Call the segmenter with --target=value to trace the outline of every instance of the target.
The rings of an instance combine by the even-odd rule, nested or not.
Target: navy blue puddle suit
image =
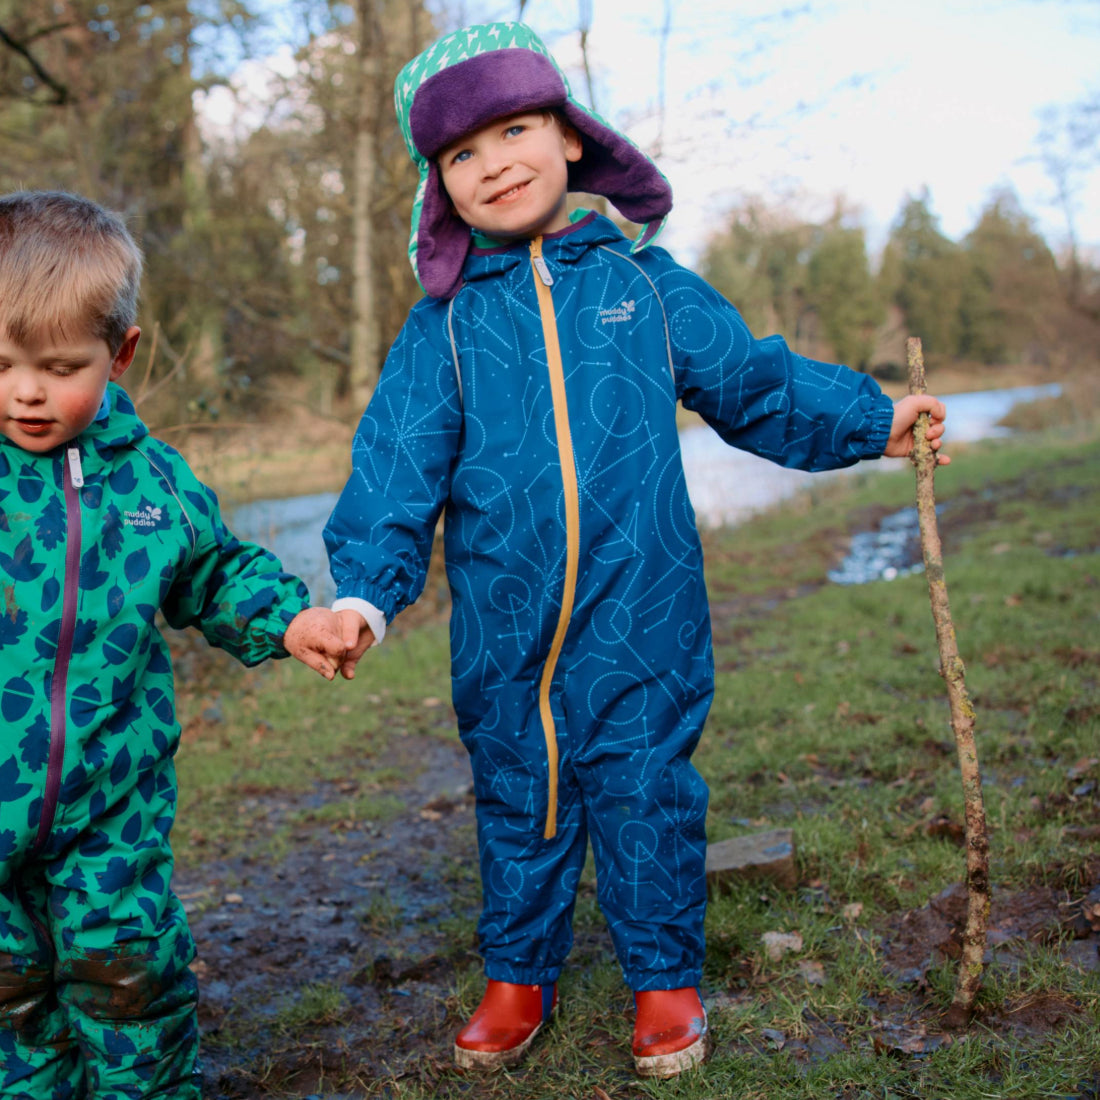
[[[484,906],[478,932],[488,978],[519,983],[553,983],[571,946],[575,893],[590,837],[597,870],[598,893],[628,985],[638,991],[699,985],[704,951],[706,785],[691,762],[713,693],[713,658],[699,538],[683,475],[676,419],[677,400],[701,414],[728,443],[788,466],[819,471],[882,455],[892,419],[892,404],[867,375],[795,356],[780,338],[755,340],[732,305],[658,247],[630,256],[629,243],[610,221],[590,214],[559,234],[496,249],[474,249],[464,268],[465,283],[452,302],[427,297],[415,306],[392,349],[353,443],[353,472],[324,533],[338,594],[368,600],[392,619],[422,591],[438,517],[445,508],[444,547],[450,589],[453,701],[474,774]]]

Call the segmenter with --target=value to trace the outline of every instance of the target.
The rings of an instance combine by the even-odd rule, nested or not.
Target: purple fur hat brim
[[[502,49],[468,58],[436,73],[417,89],[409,114],[409,128],[418,151],[431,162],[417,237],[417,269],[424,291],[436,297],[452,297],[461,283],[461,270],[469,248],[469,229],[454,214],[434,159],[442,149],[495,119],[531,110],[553,109],[581,135],[581,160],[569,164],[568,189],[605,196],[628,220],[648,225],[644,238],[649,239],[672,208],[671,186],[645,153],[574,101],[552,59],[527,49]]]

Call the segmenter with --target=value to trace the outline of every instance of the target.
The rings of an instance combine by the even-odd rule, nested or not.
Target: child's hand
[[[934,452],[941,448],[946,409],[942,402],[930,395],[908,395],[895,403],[892,425],[884,454],[891,457],[906,457],[911,454],[914,446],[913,428],[920,413],[927,412],[931,416],[926,436]],[[948,465],[951,459],[946,455],[937,455],[937,464]]]
[[[354,678],[355,670],[360,658],[374,643],[374,634],[360,613],[351,609],[345,609],[334,613],[339,622],[345,653],[340,669],[344,678],[350,680]]]
[[[331,681],[346,659],[347,647],[344,642],[340,621],[336,613],[326,608],[314,607],[302,611],[290,622],[283,639],[283,645],[292,656],[321,674],[325,679]]]

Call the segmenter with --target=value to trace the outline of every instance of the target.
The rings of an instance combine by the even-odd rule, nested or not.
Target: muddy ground
[[[286,1090],[301,1097],[313,1094],[319,1080],[351,1074],[367,1083],[430,1071],[432,1061],[449,1057],[453,1020],[448,1008],[457,968],[476,958],[475,943],[454,944],[445,926],[450,916],[476,917],[479,902],[470,775],[464,751],[459,744],[423,736],[411,736],[393,741],[387,761],[374,757],[369,767],[393,766],[416,778],[403,788],[387,787],[387,793],[403,800],[407,811],[383,826],[334,827],[329,821],[295,827],[293,848],[280,860],[242,858],[176,874],[176,889],[189,909],[198,951],[205,1075],[208,1097],[263,1097]],[[348,1002],[340,1022],[312,1029],[306,1042],[284,1017],[306,986],[338,986]],[[304,797],[250,802],[249,813],[276,821],[290,812],[320,808],[329,798],[346,798],[354,789],[354,778],[338,785],[324,784]],[[236,1021],[267,1015],[273,1026],[241,1029],[248,1037],[240,1048],[220,1045],[237,1032]]]
[[[386,755],[363,762],[361,776],[380,769],[410,777],[405,786],[385,786],[404,808],[383,825],[333,821],[319,811],[358,789],[356,761],[350,761],[345,782],[315,785],[306,795],[253,796],[244,809],[252,819],[274,826],[292,814],[297,821],[284,855],[216,861],[177,870],[174,886],[188,908],[198,953],[207,1100],[271,1097],[323,1097],[327,1100],[388,1096],[402,1081],[426,1094],[458,1095],[451,1063],[453,1035],[463,1021],[456,989],[479,962],[471,929],[479,907],[472,787],[465,752],[455,738],[410,733],[392,740]],[[929,995],[930,970],[957,954],[965,917],[965,891],[959,884],[915,911],[897,913],[875,928],[883,967],[899,980],[897,994],[875,1006],[879,1025],[872,1042],[890,1056],[916,1060],[956,1037],[940,1029]],[[1066,962],[1100,976],[1100,854],[1071,891],[1036,887],[995,894],[989,926],[987,966],[1013,968],[1031,943],[1050,944]],[[1002,1034],[1052,1035],[1081,1016],[1080,1006],[1040,994],[980,1023]],[[801,1061],[842,1052],[850,1038],[820,1021],[809,1023],[804,1038],[768,1033],[736,1037],[737,1051],[768,1057],[781,1050]],[[635,1096],[629,1051],[607,1040],[597,1056],[618,1097]],[[588,962],[614,957],[603,926],[579,928],[569,967],[580,973]],[[338,989],[345,999],[336,1017],[319,1023],[300,1014],[312,992]],[[734,988],[703,988],[711,1010],[753,999],[750,959],[744,962],[745,981]],[[782,596],[757,596],[715,610],[720,621],[767,613]],[[1099,1066],[1093,1080],[1079,1083],[1077,1100],[1100,1100]],[[318,810],[318,820],[301,822],[301,811]],[[832,559],[842,550],[839,546],[821,548]]]
[[[453,916],[469,928],[479,905],[472,794],[465,752],[456,741],[410,734],[392,741],[388,759],[372,758],[369,767],[391,766],[415,779],[386,793],[399,797],[405,810],[384,825],[320,822],[297,824],[283,858],[240,858],[179,871],[175,886],[189,909],[198,952],[206,1089],[208,1100],[281,1096],[338,1098],[386,1095],[388,1082],[413,1081],[429,1096],[442,1073],[453,1082],[450,1066],[453,1034],[462,1022],[455,993],[458,977],[477,964],[476,946],[470,934],[455,938]],[[956,954],[960,930],[965,922],[965,891],[959,886],[877,928],[884,967],[901,979],[902,994],[875,1007],[881,1024],[873,1042],[893,1056],[919,1058],[954,1037],[938,1028],[928,1005],[929,969]],[[988,965],[1013,967],[1028,943],[1054,943],[1066,962],[1100,974],[1100,856],[1084,889],[1074,893],[1042,887],[996,894],[990,922]],[[1006,1015],[981,1021],[998,1032],[1052,1033],[1079,1015],[1079,1007],[1042,996]],[[318,785],[305,796],[250,799],[248,814],[273,825],[290,813],[320,809],[329,799],[344,798],[355,789],[354,765],[346,782]],[[818,1058],[842,1049],[847,1040],[822,1023],[801,1039],[769,1034],[737,1040],[763,1057],[782,1049],[797,1058]],[[319,1026],[294,1014],[310,988],[339,989],[346,1001],[337,1018]],[[603,930],[579,932],[570,967],[612,957],[610,939]],[[741,987],[705,990],[711,1010],[753,998],[747,959]],[[630,1087],[629,1053],[609,1044],[603,1059],[610,1074]],[[1084,1083],[1080,1098],[1100,1098],[1100,1066],[1095,1083]]]

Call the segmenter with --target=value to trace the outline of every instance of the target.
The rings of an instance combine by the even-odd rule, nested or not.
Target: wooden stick
[[[940,656],[940,672],[945,681],[963,786],[967,864],[968,910],[953,1002],[942,1020],[946,1027],[963,1027],[969,1022],[982,977],[987,928],[991,902],[989,872],[989,845],[975,737],[975,714],[965,686],[965,668],[959,653],[948,600],[941,545],[935,511],[934,480],[936,457],[927,439],[929,415],[922,412],[915,426],[912,460],[916,468],[916,492],[922,550]],[[924,394],[926,390],[921,340],[909,338],[907,348],[910,394]]]

